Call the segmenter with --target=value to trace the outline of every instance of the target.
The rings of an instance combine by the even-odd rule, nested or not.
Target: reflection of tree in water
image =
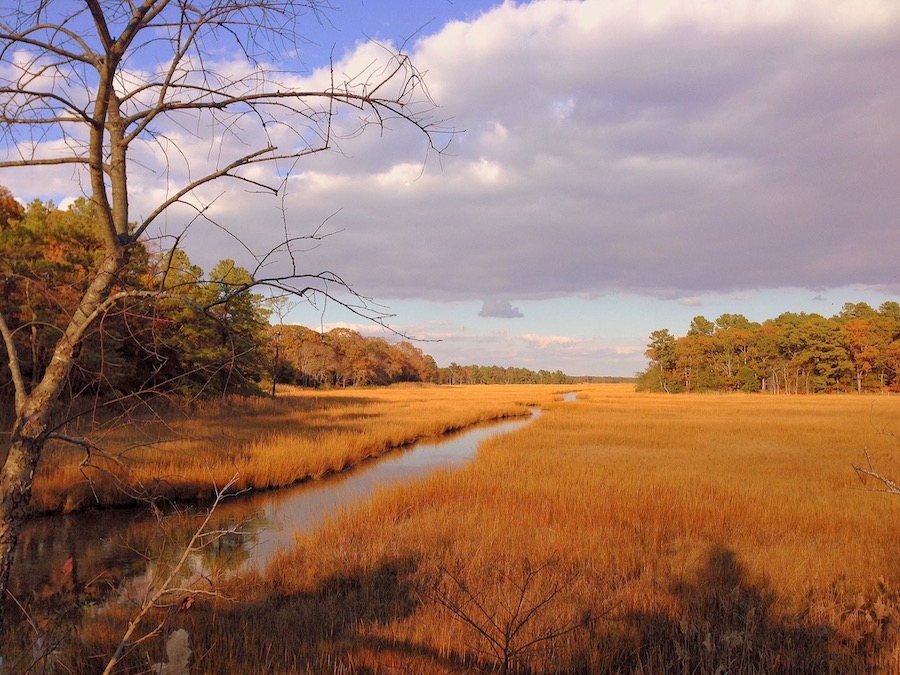
[[[18,553],[10,584],[14,608],[8,614],[8,633],[24,644],[39,639],[43,645],[64,638],[80,623],[94,616],[112,603],[129,603],[166,575],[182,554],[188,541],[206,514],[202,509],[171,508],[167,514],[154,517],[147,511],[124,510],[38,518],[33,520],[20,537]],[[179,582],[186,584],[197,578],[211,579],[238,568],[249,560],[261,532],[269,524],[262,511],[224,507],[215,513],[210,528],[225,533],[193,555],[191,563],[180,571]]]
[[[67,595],[87,595],[97,599],[104,596],[108,588],[116,586],[124,580],[141,574],[146,567],[147,561],[141,556],[137,547],[126,546],[120,538],[108,536],[107,519],[99,513],[90,517],[52,517],[35,519],[22,533],[10,585],[13,594],[23,603],[31,604],[38,600]],[[128,534],[136,534],[147,529],[142,522],[136,520]]]
[[[229,512],[216,513],[208,528],[209,536],[202,547],[194,556],[193,564],[181,572],[182,579],[200,573],[213,577],[238,569],[249,561],[258,542],[260,534],[270,523],[261,510],[247,513],[233,509]],[[157,521],[151,521],[155,526],[149,541],[141,541],[139,550],[144,550],[147,558],[155,567],[165,568],[175,564],[185,548],[185,543],[201,524],[207,512],[191,509],[183,511],[177,511]]]

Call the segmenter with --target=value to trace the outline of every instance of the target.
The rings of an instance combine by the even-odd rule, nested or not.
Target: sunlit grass
[[[545,413],[519,431],[484,442],[471,465],[379,492],[368,504],[348,511],[316,532],[298,537],[296,548],[278,556],[264,573],[235,577],[222,588],[231,602],[200,602],[191,612],[171,617],[169,626],[187,628],[195,658],[191,672],[284,672],[448,673],[473,672],[602,673],[900,673],[900,498],[865,491],[852,469],[867,448],[880,470],[900,477],[900,449],[896,436],[900,399],[886,396],[775,397],[754,395],[645,395],[624,386],[589,386],[571,403],[547,402]],[[416,398],[414,412],[464,406],[455,396],[484,396],[465,405],[497,409],[509,394],[498,387],[420,391],[441,401],[436,407]],[[95,654],[111,637],[94,637],[84,633]],[[387,403],[397,392],[373,393]],[[350,419],[357,409],[349,406],[338,413]]]
[[[559,404],[525,429],[485,443],[471,466],[382,493],[370,505],[345,514],[338,522],[298,541],[298,547],[273,562],[253,601],[228,615],[243,635],[233,649],[220,642],[225,662],[210,656],[208,673],[219,663],[244,663],[256,620],[276,606],[278,623],[298,627],[300,638],[281,630],[277,641],[315,672],[325,654],[362,670],[387,671],[398,664],[417,672],[459,672],[476,666],[502,669],[502,660],[486,638],[491,623],[471,602],[473,596],[503,626],[513,601],[501,581],[546,564],[531,590],[537,599],[558,591],[523,630],[521,641],[558,629],[562,636],[514,654],[510,664],[538,672],[899,672],[896,623],[900,618],[900,499],[864,491],[851,468],[867,446],[884,471],[900,475],[898,440],[881,432],[897,424],[900,400],[887,397],[637,396],[623,387],[589,387],[574,404]],[[483,631],[468,625],[440,600],[440,589],[459,592],[460,578],[470,599],[467,611]]]
[[[237,475],[235,489],[271,489],[338,472],[392,448],[486,420],[527,413],[527,405],[551,402],[563,389],[557,386],[499,387],[407,387],[319,392],[298,389],[280,390],[279,399],[240,399],[203,404],[189,417],[130,419],[128,424],[90,433],[89,440],[96,446],[89,455],[79,446],[51,445],[37,474],[32,505],[36,511],[75,510],[99,501],[104,504],[127,503],[148,495],[187,499],[209,497],[215,489]]]

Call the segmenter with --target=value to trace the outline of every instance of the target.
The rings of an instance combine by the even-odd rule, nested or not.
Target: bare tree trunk
[[[59,399],[74,361],[76,349],[88,328],[105,308],[116,275],[124,258],[120,248],[106,257],[56,346],[51,359],[38,385],[29,393],[20,370],[6,324],[2,324],[14,384],[16,389],[16,422],[12,430],[10,450],[0,471],[0,632],[3,627],[3,608],[17,540],[28,511],[35,471],[49,433],[53,407]]]
[[[0,471],[0,590],[4,602],[17,540],[26,518],[31,495],[32,480],[43,445],[40,441],[31,440],[16,434],[13,439],[6,461]],[[3,613],[0,608],[0,629],[2,629]]]

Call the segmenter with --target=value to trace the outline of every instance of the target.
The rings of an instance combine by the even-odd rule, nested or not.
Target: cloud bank
[[[348,162],[330,158],[324,173],[299,174],[291,183],[291,205],[319,205],[322,214],[338,208],[345,233],[322,253],[336,257],[366,289],[380,296],[470,300],[486,293],[522,299],[625,291],[672,298],[749,288],[830,287],[858,284],[900,286],[897,268],[900,158],[900,77],[900,5],[895,3],[749,2],[709,3],[696,1],[629,3],[545,1],[502,5],[469,22],[454,22],[417,43],[412,57],[427,74],[431,90],[462,133],[442,160],[423,165],[405,131],[362,140]]]
[[[409,50],[441,109],[434,114],[451,122],[459,132],[443,157],[428,156],[420,133],[396,121],[339,142],[340,153],[313,155],[292,170],[282,199],[265,199],[229,182],[205,215],[229,229],[251,248],[264,252],[285,233],[341,232],[309,247],[298,259],[304,270],[334,270],[358,289],[381,300],[482,301],[481,317],[523,317],[509,301],[630,294],[674,299],[698,307],[706,293],[732,294],[743,289],[830,288],[858,285],[900,290],[897,177],[900,173],[900,4],[891,0],[850,0],[838,4],[816,0],[764,1],[648,0],[644,2],[538,0],[525,4],[504,3],[465,21],[452,21],[421,37]],[[240,257],[232,237],[196,222],[183,241],[193,259],[208,269],[221,257]],[[69,170],[48,169],[41,174],[3,176],[16,194],[30,198],[40,186],[63,195],[74,186]],[[340,58],[334,72],[353,73],[370,67],[381,48],[363,43]],[[170,134],[181,155],[195,163],[209,161],[209,143],[173,128]],[[147,213],[166,192],[150,175],[135,182],[135,213]],[[172,234],[181,234],[187,218],[175,212],[159,226]],[[322,69],[294,82],[298,88],[322,82],[330,71]],[[258,168],[252,179],[278,183],[285,175]]]

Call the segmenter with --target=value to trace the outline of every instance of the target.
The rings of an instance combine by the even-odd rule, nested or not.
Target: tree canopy
[[[886,301],[877,310],[865,303],[847,303],[837,315],[827,318],[817,314],[787,313],[761,323],[751,322],[741,315],[725,314],[713,322],[701,316],[695,317],[686,336],[676,338],[665,329],[652,332],[646,353],[649,367],[639,378],[639,389],[662,391],[761,391],[784,394],[842,391],[900,391],[900,304]]]

